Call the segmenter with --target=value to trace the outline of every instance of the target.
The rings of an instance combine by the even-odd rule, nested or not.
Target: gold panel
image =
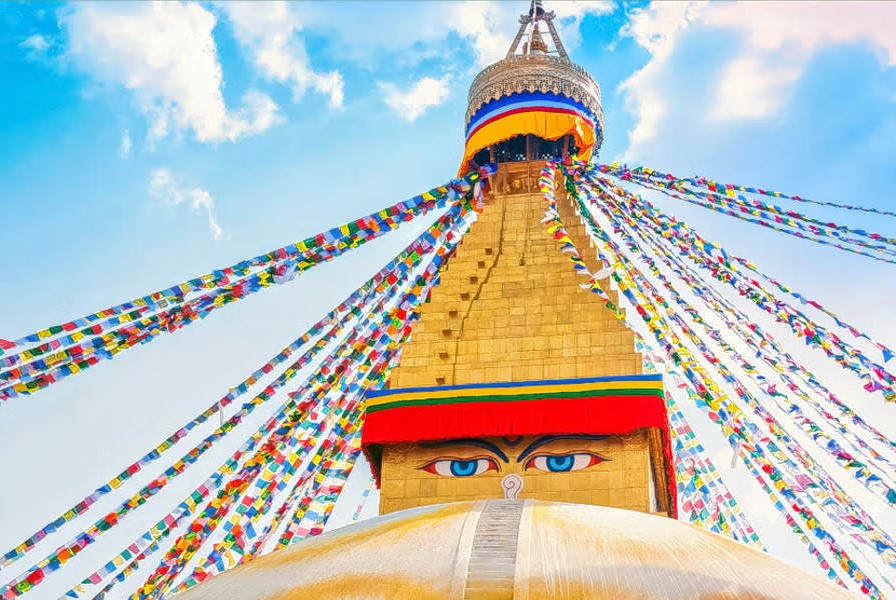
[[[391,388],[639,374],[642,370],[641,357],[635,352],[633,334],[603,304],[596,294],[578,287],[585,280],[573,271],[571,263],[541,222],[546,208],[542,194],[510,192],[497,194],[492,198],[441,273],[441,283],[433,290],[429,304],[424,306],[420,320],[413,325],[411,338],[403,347],[399,365],[392,372],[389,384]],[[558,207],[571,236],[592,272],[599,268],[589,250],[588,237],[561,188],[557,190]],[[501,164],[501,183],[529,191],[543,162]],[[610,291],[609,281],[604,281],[603,288]]]
[[[517,474],[523,482],[518,498],[598,505],[648,512],[658,505],[651,495],[651,464],[657,457],[652,457],[650,436],[646,429],[623,436],[610,436],[603,439],[569,439],[560,437],[537,447],[527,454],[522,454],[533,442],[545,440],[543,436],[526,436],[518,438],[483,438],[472,443],[450,442],[431,445],[417,444],[400,444],[383,447],[380,510],[382,514],[414,507],[469,500],[504,498],[502,479],[509,474]],[[466,463],[472,460],[489,461],[489,469],[479,474],[467,476],[454,476],[429,471],[441,468],[444,473],[451,458]],[[564,472],[545,472],[546,456],[574,455],[577,462],[572,470]],[[486,448],[490,444],[501,451],[503,456]],[[440,467],[432,466],[441,461]]]

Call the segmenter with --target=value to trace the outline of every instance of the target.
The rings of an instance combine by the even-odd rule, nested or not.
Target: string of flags
[[[680,511],[689,515],[690,521],[712,531],[764,550],[764,546],[746,516],[725,484],[684,415],[675,397],[682,390],[691,390],[680,374],[673,368],[669,368],[662,356],[654,352],[641,335],[635,332],[636,350],[642,355],[645,372],[665,372],[672,386],[668,386],[665,395],[672,433]]]
[[[368,484],[364,489],[362,496],[355,510],[354,511],[350,522],[353,523],[358,521],[366,504],[371,492],[376,482],[371,478],[368,483]]]
[[[738,269],[736,264],[720,246],[705,239],[686,224],[660,212],[649,202],[638,196],[627,196],[627,191],[618,186],[613,186],[613,191],[625,198],[634,198],[641,221],[659,229],[662,237],[676,244],[676,250],[684,252],[699,267],[710,272],[714,278],[736,289],[740,295],[774,317],[776,321],[786,325],[809,346],[819,349],[841,366],[855,374],[868,392],[880,392],[887,401],[896,401],[896,377],[881,364],[874,361],[861,350],[811,318],[796,307],[785,302],[754,278],[744,276]],[[874,344],[880,350],[885,363],[892,357],[892,351],[881,344]],[[853,337],[871,339],[854,328],[842,324]],[[594,173],[599,167],[590,168],[588,173]]]
[[[895,352],[818,302],[813,301],[630,190],[652,190],[774,230],[891,262],[896,260],[896,239],[781,207],[764,197],[896,217],[893,212],[814,200],[700,178],[682,179],[649,168],[547,162],[538,182],[545,201],[544,226],[587,289],[632,330],[646,370],[664,373],[681,516],[701,527],[763,550],[762,540],[693,429],[695,414],[719,430],[732,449],[732,467],[745,468],[782,520],[830,580],[876,599],[895,591],[896,547],[892,533],[846,491],[845,481],[889,511],[896,508],[896,443],[786,349],[796,339],[850,375],[866,391],[896,402],[896,376],[886,367]],[[287,283],[301,273],[396,229],[400,224],[438,209],[445,212],[378,272],[272,358],[234,386],[193,419],[0,557],[2,572],[38,548],[43,556],[0,586],[0,600],[18,599],[74,560],[88,562],[86,548],[138,512],[150,521],[140,534],[67,591],[67,598],[101,598],[142,571],[145,575],[131,598],[152,599],[170,596],[265,553],[323,532],[358,459],[365,392],[383,387],[442,268],[483,206],[483,184],[495,169],[488,167],[404,202],[298,242],[83,317],[11,340],[0,340],[0,400],[33,393],[134,346],[179,329],[259,290]],[[210,449],[227,445],[229,452],[173,507],[158,507],[160,491],[189,470],[196,471]],[[583,254],[556,208],[558,189],[576,207],[597,263]],[[174,460],[168,454],[232,404],[239,407]],[[139,487],[131,480],[159,462],[162,466],[157,476]],[[116,494],[110,513],[97,516],[99,499]],[[358,519],[372,487],[369,482],[351,520]],[[263,405],[269,411],[248,430],[248,419]],[[67,524],[67,541],[55,541]]]
[[[669,398],[667,402],[674,436],[673,447],[676,457],[676,473],[680,504],[682,512],[689,515],[690,520],[720,534],[726,535],[749,544],[761,546],[758,536],[748,522],[703,450],[673,399]],[[599,256],[604,266],[595,273],[591,273],[560,217],[554,194],[554,175],[553,166],[550,162],[540,175],[539,184],[547,205],[543,223],[548,225],[548,231],[560,245],[561,251],[565,253],[578,274],[589,279],[580,286],[593,292],[603,299],[607,307],[619,318],[625,320],[631,330],[632,325],[610,295],[600,285],[599,281],[610,276],[613,270],[613,260],[608,256]],[[646,360],[645,365],[648,370],[657,370],[652,362]],[[639,340],[640,349],[643,353],[646,346]]]
[[[654,277],[659,280],[681,310],[680,314],[686,314],[705,331],[707,337],[715,342],[726,354],[730,355],[747,376],[757,382],[757,387],[771,397],[798,426],[815,440],[819,447],[838,461],[841,466],[852,471],[856,479],[886,499],[896,497],[896,493],[879,473],[860,462],[823,430],[794,403],[786,401],[786,396],[781,392],[732,346],[723,339],[720,331],[709,326],[700,313],[684,301],[646,251],[640,256]],[[675,257],[664,251],[663,244],[654,242],[650,249],[662,252],[659,257],[667,268],[677,275],[695,295],[706,301],[712,293],[711,289],[701,285],[695,280],[700,276],[692,271],[689,276],[681,272],[681,264],[674,264]],[[742,333],[739,323],[730,319],[717,303],[707,302],[707,306],[717,314],[731,332]],[[777,372],[785,385],[807,403],[811,404],[814,400],[783,373]],[[765,358],[774,364],[760,348],[756,357]],[[649,230],[641,228],[638,233],[649,236]],[[634,232],[633,223],[629,222],[629,232]],[[840,433],[850,435],[843,427]]]
[[[76,373],[80,372],[133,346],[147,343],[162,333],[172,332],[206,317],[217,308],[244,298],[264,288],[289,282],[299,273],[336,257],[396,229],[400,224],[454,201],[468,193],[482,177],[489,174],[488,167],[377,212],[304,240],[148,295],[63,324],[46,328],[13,341],[0,340],[0,353],[16,351],[0,358],[0,401],[33,393]]]
[[[349,444],[351,452],[348,458],[339,455],[328,462],[320,450],[310,461],[309,468],[301,481],[303,483],[313,474],[309,490],[298,484],[296,490],[302,491],[277,545],[286,545],[297,539],[320,533],[357,456],[359,446]],[[363,353],[368,348],[377,348],[385,345],[387,352],[382,358],[385,365],[393,360],[401,341],[410,333],[410,325],[415,320],[419,306],[427,296],[435,274],[453,245],[460,239],[458,235],[454,242],[436,252],[432,263],[427,267],[430,278],[418,278],[413,289],[398,303],[398,307],[387,313],[379,326],[370,326],[366,331],[370,337],[355,344],[353,348],[354,353]],[[360,423],[359,395],[337,394],[345,402],[351,402],[340,419],[337,427],[321,445],[352,442]],[[154,598],[165,594],[175,579],[169,575],[160,579],[158,575],[168,573],[165,569],[183,563],[186,557],[179,551],[172,554],[181,562],[166,566],[165,559],[156,572],[156,578],[150,577],[135,597],[140,598]],[[194,585],[212,573],[208,568],[220,555],[215,554],[208,557],[202,566],[187,577],[178,589],[185,589]],[[410,312],[401,326],[383,328],[382,323],[393,323],[398,311]],[[225,540],[218,552],[232,547],[245,547],[245,542],[239,544],[237,536]],[[378,372],[373,384],[380,387],[385,381],[387,371]],[[348,379],[340,377],[338,387],[346,387]],[[331,483],[326,487],[322,484],[329,479]],[[284,510],[276,514],[285,515]],[[275,529],[272,522],[270,532]],[[358,363],[356,355],[353,362]]]
[[[795,454],[795,455],[804,460],[802,456],[799,451],[799,447],[792,450]],[[720,366],[718,361],[714,361],[707,357],[708,361],[718,368]],[[669,316],[674,320],[680,318],[679,314],[674,314]],[[695,345],[699,346],[703,343],[699,339],[695,338]],[[737,390],[739,395],[743,396],[744,392],[741,390]],[[706,351],[701,347],[701,351],[705,356]],[[710,338],[713,338],[712,332],[708,332]],[[700,323],[699,319],[695,319],[695,322]],[[731,352],[731,349],[726,349],[726,352]],[[656,250],[656,247],[652,247],[651,250]],[[687,313],[690,312],[686,310],[683,312]],[[769,394],[774,397],[776,394]]]
[[[689,516],[691,521],[716,532],[753,545],[761,546],[758,536],[721,480],[715,468],[706,456],[683,415],[674,403],[674,398],[668,398],[670,419],[674,434],[673,449],[675,456],[677,484],[681,511]],[[591,273],[560,218],[554,195],[553,165],[549,164],[542,173],[539,180],[540,189],[548,206],[542,223],[548,224],[548,231],[560,245],[561,251],[566,253],[576,272],[589,279],[581,286],[596,293],[619,318],[625,319],[624,313],[620,311],[608,293],[600,285],[599,281],[609,276],[613,270],[610,260],[603,257],[603,267],[595,273]],[[657,367],[650,361],[644,361],[647,371],[655,371]],[[639,350],[645,354],[644,341],[639,341]]]
[[[896,212],[869,207],[809,199],[761,188],[733,184],[719,183],[705,177],[697,176],[681,180],[694,187],[700,187],[714,193],[732,196],[737,192],[749,193],[768,197],[779,198],[799,202],[831,207],[853,211],[859,211],[887,216],[896,217]],[[645,167],[637,167],[631,171],[671,179],[677,179],[675,176]]]
[[[753,382],[742,383],[741,378],[750,376],[751,364],[744,362],[739,365],[748,369],[738,377],[718,358],[734,350],[722,344],[722,354],[711,350],[682,317],[689,317],[699,326],[705,324],[700,311],[688,310],[679,303],[677,311],[665,300],[665,296],[650,284],[629,256],[637,258],[637,264],[649,264],[647,250],[663,257],[662,241],[650,238],[651,227],[640,213],[628,212],[625,191],[607,182],[594,181],[590,184],[573,169],[567,169],[567,188],[579,202],[591,192],[607,222],[601,226],[589,221],[588,208],[580,203],[581,213],[595,240],[608,246],[605,252],[598,251],[598,258],[619,267],[612,277],[628,302],[652,332],[658,344],[683,371],[703,407],[732,439],[741,438],[731,446],[741,449],[742,458],[756,460],[754,471],[774,497],[770,497],[783,513],[797,516],[803,523],[801,530],[824,542],[823,550],[813,543],[809,549],[833,580],[840,578],[823,552],[830,552],[841,568],[861,589],[874,598],[881,592],[863,569],[870,568],[878,582],[889,588],[891,574],[876,567],[873,559],[880,556],[893,565],[893,541],[862,511],[851,505],[847,495],[789,435],[770,412],[764,410],[750,391]],[[725,389],[730,389],[745,406],[766,422],[771,438],[761,432],[738,405],[730,402]],[[868,560],[863,568],[856,563],[837,539],[860,543],[851,551]],[[614,245],[608,231],[616,235],[644,234],[640,241],[630,237],[624,241],[627,254]],[[671,252],[665,255],[683,254],[683,240],[672,238],[667,243]],[[839,535],[832,535],[817,517],[813,510],[832,523]],[[869,471],[863,464],[848,460],[845,465],[866,475]],[[827,434],[821,430],[821,420],[811,432],[821,441]],[[704,254],[714,251],[718,257],[722,251],[700,245],[698,249]],[[719,373],[719,383],[703,368],[704,364]],[[814,423],[798,415],[794,420],[806,427]],[[645,270],[659,280],[661,273],[654,266]],[[828,449],[842,456],[842,449],[835,444]],[[869,483],[878,490],[885,491],[873,477]],[[777,389],[764,389],[775,400]],[[684,335],[690,344],[685,346],[677,334]],[[695,348],[701,359],[697,361],[690,348]],[[891,494],[887,492],[884,499],[892,504]],[[657,231],[666,232],[669,228],[657,227]],[[676,284],[688,281],[677,277]],[[812,510],[806,502],[817,506]],[[663,216],[664,224],[671,218]]]
[[[97,487],[94,492],[71,507],[14,548],[4,554],[0,562],[0,567],[6,567],[20,558],[44,538],[89,509],[97,500],[119,487],[134,475],[161,458],[162,454],[174,446],[195,428],[248,392],[255,383],[313,340],[317,340],[312,347],[258,395],[250,400],[209,438],[205,449],[224,437],[259,405],[271,398],[273,392],[283,386],[312,361],[334,339],[343,333],[350,317],[358,317],[363,306],[391,287],[403,273],[419,264],[420,259],[434,249],[441,234],[445,232],[454,218],[466,218],[468,209],[459,204],[458,209],[441,217],[377,273],[287,347],[241,382],[229,390],[227,394],[110,480]],[[189,465],[196,461],[203,452],[202,446],[188,452]],[[168,479],[147,490],[140,501],[160,490]],[[169,478],[183,471],[171,469]]]
[[[625,297],[631,302],[647,324],[651,325],[658,342],[667,339],[675,340],[679,345],[674,352],[670,351],[677,361],[688,365],[690,368],[685,371],[689,374],[702,374],[698,363],[689,361],[685,362],[689,356],[689,352],[686,347],[680,346],[680,342],[674,332],[668,328],[669,323],[664,323],[656,312],[659,306],[663,306],[670,318],[674,319],[678,317],[673,311],[669,310],[669,306],[655,290],[648,292],[642,292],[631,277],[639,277],[637,270],[624,274],[629,277],[623,280],[618,274],[614,273],[614,279]],[[844,550],[838,547],[836,540],[824,529],[820,525],[816,525],[817,521],[807,507],[798,505],[800,498],[795,497],[797,510],[807,521],[810,525],[814,525],[813,534],[823,537],[852,577],[859,583],[862,589],[873,595],[877,593],[877,588],[871,584],[864,572],[852,561]],[[744,424],[749,422],[743,420],[743,413],[736,406],[728,406],[719,402],[719,405],[710,407],[716,409],[715,420],[720,421],[723,426],[723,432],[727,429],[730,437],[737,435],[743,436],[743,430]],[[708,399],[727,400],[716,383],[705,376],[693,382],[699,385]],[[765,464],[761,465],[764,472],[770,473],[785,493],[791,492],[773,464],[766,459]],[[696,344],[706,358],[713,358],[697,336],[678,318],[679,323],[682,327],[682,332],[688,334],[691,342]],[[593,227],[592,232],[597,239],[606,239],[606,231],[619,232],[619,225],[601,228]],[[591,281],[587,284],[592,290],[602,295],[609,308],[613,309],[618,315],[619,309],[613,304],[611,299]],[[568,238],[561,237],[556,230],[549,229],[563,244],[563,250],[567,251],[572,243]],[[553,189],[551,182],[545,182],[545,178],[549,180],[553,173],[546,169],[542,181],[542,189]],[[775,445],[771,445],[770,450],[777,453],[775,459],[786,458]],[[598,257],[606,264],[615,264],[615,260],[607,260],[609,256],[599,253]],[[732,417],[739,417],[732,423],[725,423],[726,407]],[[751,433],[754,439],[762,439],[761,433],[754,427]],[[628,248],[637,254],[638,244],[630,244]],[[553,221],[557,220],[556,214],[549,214],[546,220]],[[654,300],[658,300],[659,304],[648,301],[645,294],[649,294]],[[573,261],[578,252],[574,249],[568,252],[574,256]],[[741,395],[749,399],[749,394],[743,389]],[[621,254],[618,248],[614,248],[614,254]],[[646,280],[641,277],[641,285],[647,284]],[[663,323],[664,328],[657,327],[657,322]],[[575,265],[577,271],[582,272],[580,265]],[[873,542],[887,544],[875,538]],[[826,560],[821,558],[820,562],[828,564]],[[751,450],[751,446],[746,446],[747,450]],[[636,295],[640,294],[640,302]],[[645,307],[649,307],[653,315]],[[753,401],[752,406],[758,406]],[[575,191],[574,185],[570,188]],[[724,375],[726,371],[720,371]],[[711,392],[717,391],[717,395]],[[747,440],[741,440],[741,444]]]
[[[726,188],[725,192],[705,191],[691,188],[686,180],[677,179],[670,175],[643,168],[630,171],[615,164],[599,166],[601,171],[625,181],[631,181],[648,189],[660,191],[671,197],[723,214],[778,231],[886,262],[896,262],[896,239],[872,232],[818,219],[755,199],[751,199],[735,193],[735,188]],[[855,247],[871,251],[859,250]]]
[[[465,186],[460,189],[464,192],[446,213],[370,281],[310,330],[317,340],[313,347],[285,370],[254,399],[245,404],[244,408],[153,481],[120,505],[118,509],[99,520],[12,581],[0,587],[0,598],[15,598],[39,585],[47,574],[56,571],[132,511],[142,506],[174,477],[179,475],[213,444],[234,428],[251,409],[272,396],[329,345],[338,332],[352,332],[350,360],[361,364],[394,354],[399,345],[392,337],[407,329],[401,324],[410,322],[410,310],[425,299],[424,294],[450,247],[457,243],[476,206],[473,194],[479,187]],[[237,450],[228,461],[164,518],[111,561],[83,581],[81,586],[96,586],[124,565],[120,571],[121,579],[136,571],[140,561],[159,548],[159,541],[171,533],[185,519],[200,510],[210,495],[231,489],[226,481],[239,469],[240,461],[254,452],[259,457],[258,446],[282,430],[284,419],[302,416],[308,405],[298,391],[287,403]],[[403,288],[398,284],[409,277],[411,286],[401,298],[402,304],[390,310],[388,322],[370,328],[370,336],[359,335],[353,324],[370,322],[371,315],[381,315],[387,301]],[[357,385],[347,390],[333,383],[346,381],[340,378],[345,369],[333,369],[326,360],[321,368],[324,376],[318,386],[351,393],[356,399],[362,390]],[[5,555],[7,562],[19,558],[55,528],[36,534]],[[279,355],[260,370],[269,374],[284,358]],[[231,391],[233,398],[246,390],[254,375]],[[373,384],[382,385],[386,378],[382,370],[373,373]],[[62,520],[71,520],[78,516],[77,511],[67,511]],[[69,595],[77,598],[83,591],[76,586]],[[425,277],[412,274],[425,264]],[[159,453],[151,452],[146,460],[155,460]],[[300,344],[290,345],[288,354],[298,349]],[[200,421],[214,412],[209,410],[200,415]],[[330,323],[330,330],[321,330],[325,323]],[[352,421],[358,423],[358,415],[354,413]],[[386,346],[378,340],[391,340]],[[101,485],[100,494],[108,491]]]

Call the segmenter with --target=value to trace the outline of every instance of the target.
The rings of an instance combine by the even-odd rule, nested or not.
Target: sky
[[[528,2],[509,2],[307,2],[288,4],[192,3],[3,3],[0,10],[0,219],[4,243],[0,264],[0,337],[10,340],[293,242],[450,180],[461,157],[466,91],[476,73],[505,54]],[[774,189],[811,198],[894,210],[896,200],[896,43],[888,24],[896,21],[896,3],[553,2],[570,58],[590,71],[602,88],[606,138],[598,159]],[[11,547],[203,409],[302,332],[406,244],[415,230],[406,226],[390,237],[257,296],[33,396],[15,399],[0,407],[0,473],[7,489],[0,496],[0,549]],[[770,232],[691,206],[658,200],[668,210],[858,326],[890,346],[896,345],[893,267]],[[879,217],[813,207],[813,214],[893,235],[896,224]],[[857,395],[851,404],[895,436],[891,410],[878,399]],[[771,551],[803,568],[812,568],[796,544],[783,541]],[[78,564],[84,573],[117,548],[97,543]],[[168,488],[156,502],[173,506],[198,478]],[[774,537],[780,524],[756,510],[757,529]],[[71,578],[55,576],[38,595],[64,591]],[[737,475],[729,483],[749,501],[760,499]],[[118,542],[141,531],[139,520],[122,523]],[[213,453],[194,470],[210,470],[224,455]],[[342,523],[355,506],[341,505],[335,520]],[[354,499],[364,477],[353,476]],[[364,516],[376,513],[373,499]]]

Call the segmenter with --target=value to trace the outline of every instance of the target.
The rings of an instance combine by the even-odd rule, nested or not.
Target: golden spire
[[[510,58],[516,55],[520,49],[523,55],[545,55],[550,54],[555,55],[565,61],[569,60],[565,49],[560,39],[553,21],[556,16],[554,12],[545,10],[541,0],[532,0],[528,13],[519,17],[520,26],[505,58]],[[554,48],[549,48],[542,34],[542,30],[540,26],[543,22],[551,39]]]
[[[539,30],[536,24],[533,30],[530,42],[529,41],[528,52],[530,54],[546,54],[548,50],[547,45],[543,39]]]

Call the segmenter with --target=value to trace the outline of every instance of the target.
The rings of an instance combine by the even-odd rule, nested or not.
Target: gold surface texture
[[[451,502],[481,499],[499,499],[505,496],[500,482],[505,475],[513,473],[522,477],[523,485],[518,498],[571,502],[615,507],[648,512],[651,506],[649,477],[651,457],[646,429],[623,436],[612,436],[602,440],[580,440],[560,439],[544,445],[530,455],[594,453],[608,460],[580,470],[568,472],[547,472],[524,466],[528,460],[517,462],[519,452],[541,436],[525,436],[510,444],[505,438],[483,438],[501,449],[510,460],[506,463],[499,458],[493,459],[498,469],[467,477],[453,477],[427,472],[422,467],[435,461],[453,458],[463,460],[495,457],[492,453],[474,445],[428,447],[420,444],[402,444],[383,447],[381,479],[380,512],[384,514],[409,508]]]
[[[215,577],[177,597],[184,600],[238,599],[243,600],[331,599],[450,600],[774,600],[846,600],[860,597],[753,549],[685,523],[636,512],[603,507],[536,501],[491,500],[404,511],[350,526],[269,554]]]
[[[635,352],[633,335],[593,293],[578,287],[582,280],[541,222],[545,208],[543,196],[531,193],[511,194],[497,193],[487,206],[441,272],[441,282],[433,291],[430,302],[424,306],[420,320],[413,325],[411,339],[404,345],[398,367],[391,372],[390,388],[640,374],[642,370],[641,357]],[[561,189],[557,189],[558,205],[571,237],[582,252],[591,271],[598,269],[589,251],[588,237]],[[603,282],[604,289],[610,290],[609,280]],[[539,169],[529,169],[532,178]]]

